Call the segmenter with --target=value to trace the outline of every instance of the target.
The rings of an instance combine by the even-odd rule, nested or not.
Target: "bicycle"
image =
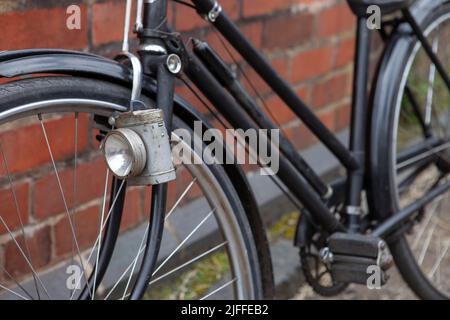
[[[14,80],[0,86],[1,149],[4,176],[2,183],[11,187],[12,209],[0,215],[3,255],[1,278],[4,297],[25,299],[50,298],[88,299],[215,298],[228,294],[237,299],[268,299],[274,296],[272,269],[266,235],[253,194],[240,166],[214,164],[214,155],[208,160],[192,165],[190,160],[202,157],[203,142],[186,143],[177,133],[182,128],[195,137],[194,122],[200,123],[203,131],[212,128],[204,117],[185,101],[174,95],[175,78],[189,79],[233,128],[252,129],[277,129],[276,125],[241,86],[233,72],[205,42],[193,38],[187,45],[167,24],[167,0],[137,1],[135,32],[139,39],[138,57],[129,52],[128,36],[132,2],[127,0],[123,53],[115,61],[87,53],[62,50],[25,50],[0,53],[0,75]],[[319,294],[330,296],[339,293],[350,283],[367,284],[371,266],[378,272],[380,285],[388,281],[386,273],[394,261],[408,285],[421,299],[449,298],[448,273],[440,267],[446,258],[450,243],[445,234],[448,224],[443,213],[445,196],[449,187],[448,114],[434,102],[436,96],[448,103],[449,78],[440,44],[450,17],[450,3],[446,1],[372,0],[348,0],[349,5],[357,17],[357,29],[350,146],[346,148],[325,126],[243,35],[217,2],[212,0],[175,1],[195,10],[213,26],[347,169],[346,177],[330,184],[325,183],[306,162],[285,137],[279,137],[279,171],[272,178],[287,189],[286,194],[302,211],[295,238],[306,279]],[[371,32],[367,27],[367,7],[376,4],[385,17],[380,30],[385,46],[369,96],[367,89]],[[187,212],[181,223],[194,226],[166,252],[160,252],[162,238],[170,242],[170,222],[176,210]],[[129,218],[126,199],[150,214],[143,226],[132,230],[122,218]],[[194,251],[198,241],[210,243],[210,249],[185,258],[179,253],[188,242]],[[23,189],[30,186],[40,205],[21,203]],[[171,159],[169,134],[173,142],[189,151],[179,155],[181,159]],[[65,275],[56,287],[52,281],[68,270],[82,270],[69,284]],[[159,283],[168,278],[176,294],[170,295]],[[30,169],[35,162],[47,165],[45,172],[34,172]],[[11,132],[8,128],[32,124],[33,130]],[[29,150],[16,150],[15,142],[28,141]],[[199,231],[209,225],[210,232],[195,241]],[[83,204],[93,192],[101,200]],[[60,197],[59,202],[44,200],[54,192]],[[185,200],[190,192],[195,193],[193,205]],[[33,149],[35,145],[43,145],[44,154]],[[68,146],[62,135],[74,142]],[[207,258],[207,267],[197,264]],[[125,229],[128,242],[121,241]],[[52,246],[52,238],[57,239],[57,247]],[[215,270],[214,276],[202,269]],[[43,221],[43,227],[37,226],[36,221]]]

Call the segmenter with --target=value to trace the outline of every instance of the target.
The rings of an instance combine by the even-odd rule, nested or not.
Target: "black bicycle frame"
[[[353,208],[360,208],[360,196],[364,186],[365,139],[366,133],[367,98],[366,89],[370,34],[365,24],[366,18],[361,18],[358,25],[357,57],[355,67],[355,74],[350,148],[345,147],[335,136],[315,115],[307,105],[299,98],[286,81],[282,79],[255,47],[250,43],[223,11],[212,23],[224,37],[285,103],[304,123],[311,131],[336,157],[348,171],[348,196],[346,202],[349,212],[359,212]],[[296,169],[283,152],[280,156],[280,166],[278,176],[281,180],[295,195],[322,225],[330,232],[347,229],[335,219],[326,205],[324,194],[317,195],[316,190],[309,185],[321,185],[326,184],[316,176],[307,177]],[[191,56],[185,71],[190,79],[214,105],[234,127],[246,129],[255,127],[251,120],[239,104],[226,93],[221,85],[210,72]],[[199,13],[206,16],[216,7],[216,2],[209,0],[192,0]],[[360,228],[356,214],[351,216],[349,230],[356,231]],[[308,166],[305,171],[314,171]],[[259,126],[265,128],[268,126]]]
[[[347,189],[345,203],[345,212],[349,216],[348,225],[344,226],[337,220],[326,205],[326,201],[329,196],[329,186],[317,176],[300,155],[292,153],[293,147],[283,138],[280,145],[280,163],[278,177],[328,232],[340,231],[355,232],[361,231],[360,211],[362,191],[365,187],[367,153],[367,121],[369,112],[367,91],[370,42],[371,33],[366,24],[367,18],[363,16],[358,17],[357,25],[356,52],[354,70],[352,108],[350,130],[350,142],[348,148],[335,137],[296,94],[287,82],[280,77],[263,56],[245,37],[227,15],[219,10],[219,4],[213,0],[191,0],[200,15],[207,18],[245,60],[339,161],[347,170]],[[257,109],[257,105],[237,83],[236,79],[226,72],[226,68],[201,49],[201,42],[193,43],[197,50],[197,56],[191,53],[185,52],[183,57],[185,74],[233,127],[245,129],[257,128],[268,129],[273,128],[273,124]],[[450,188],[449,182],[434,189],[426,196],[384,221],[373,233],[378,236],[385,237],[400,226],[422,207]],[[161,0],[151,3],[146,1],[145,8],[144,31],[140,33],[141,43],[156,42],[161,45],[161,33],[154,30],[165,25],[167,0]],[[450,80],[438,58],[434,53],[410,12],[407,8],[403,12],[406,21],[409,23],[450,90]],[[161,106],[167,109],[170,104],[166,99]],[[160,88],[167,95],[167,83]]]

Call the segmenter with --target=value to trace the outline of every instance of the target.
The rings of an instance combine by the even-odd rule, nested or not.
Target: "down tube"
[[[188,63],[185,67],[185,73],[190,79],[204,95],[231,124],[234,128],[240,128],[245,130],[256,127],[250,118],[241,110],[241,106],[227,93],[217,80],[195,56],[189,55]],[[314,216],[321,225],[329,232],[344,231],[345,229],[335,218],[310,185],[307,184],[292,164],[280,153],[279,171],[277,175],[281,180]]]

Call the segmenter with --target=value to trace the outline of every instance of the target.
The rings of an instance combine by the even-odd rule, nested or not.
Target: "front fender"
[[[131,83],[132,76],[130,70],[125,66],[113,60],[108,59],[92,54],[74,51],[46,49],[35,49],[31,50],[8,51],[0,53],[0,77],[14,78],[20,76],[40,73],[57,74],[64,74],[78,76],[87,76],[115,82],[127,83]]]

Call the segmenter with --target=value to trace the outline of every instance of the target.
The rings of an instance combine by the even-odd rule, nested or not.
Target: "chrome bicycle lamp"
[[[134,111],[121,114],[116,118],[109,119],[114,123],[116,128],[107,134],[102,144],[103,153],[107,164],[112,173],[119,179],[127,179],[129,185],[153,185],[168,182],[176,178],[175,171],[172,161],[169,137],[163,119],[163,115],[161,110],[153,109],[148,110]]]

